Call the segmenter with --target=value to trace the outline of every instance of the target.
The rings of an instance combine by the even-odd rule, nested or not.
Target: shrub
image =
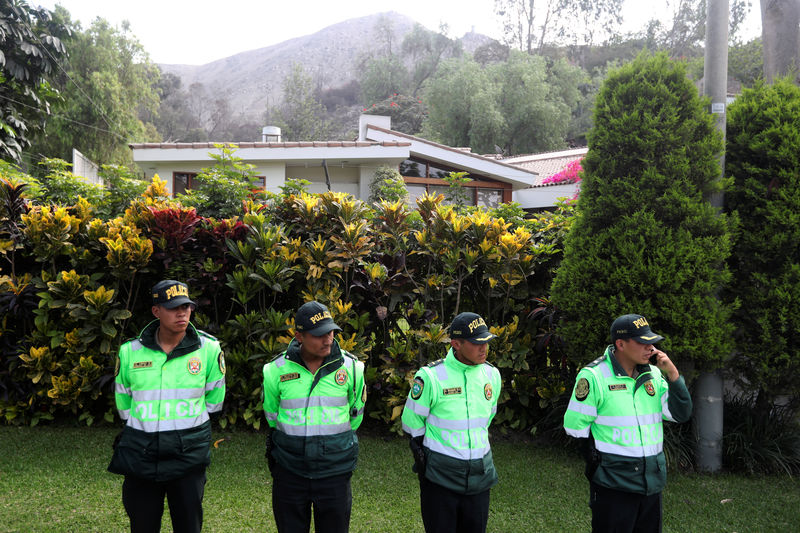
[[[570,359],[582,364],[598,356],[609,339],[608,326],[614,317],[628,313],[642,313],[665,336],[664,349],[676,359],[695,362],[698,368],[716,368],[731,350],[732,325],[730,321],[732,306],[716,299],[718,289],[731,278],[723,265],[731,247],[730,222],[708,202],[711,195],[720,190],[718,156],[723,144],[693,84],[686,77],[683,66],[660,54],[652,57],[642,53],[634,62],[610,73],[597,98],[594,127],[589,134],[589,151],[583,161],[582,191],[577,204],[577,214],[566,239],[564,257],[552,287],[552,300],[565,313],[558,332],[567,340]]]
[[[407,202],[408,198],[408,193],[403,179],[399,172],[395,169],[387,166],[381,166],[375,172],[374,177],[370,184],[370,194],[368,200],[370,204],[374,205],[383,200],[392,203],[399,201]]]
[[[342,347],[367,362],[368,414],[399,432],[399,416],[415,371],[420,365],[443,357],[447,349],[446,326],[459,311],[472,310],[481,313],[498,336],[490,348],[490,358],[500,370],[505,384],[497,421],[516,429],[527,429],[542,417],[565,386],[561,376],[567,360],[551,349],[551,321],[539,320],[542,301],[534,298],[549,270],[543,268],[558,251],[566,215],[525,220],[513,208],[502,212],[515,216],[514,224],[480,209],[460,209],[442,204],[443,197],[422,197],[413,211],[403,201],[381,202],[373,208],[345,194],[330,192],[311,196],[290,182],[283,194],[269,196],[264,204],[250,197],[242,205],[242,218],[214,219],[168,198],[162,181],[156,176],[141,196],[132,201],[123,216],[106,221],[93,217],[92,207],[82,198],[72,206],[16,206],[17,275],[0,277],[0,303],[8,310],[0,323],[2,358],[0,365],[0,416],[13,423],[34,423],[59,416],[85,423],[113,419],[111,382],[114,354],[123,340],[137,334],[151,318],[146,288],[165,276],[188,281],[192,298],[200,304],[192,319],[197,326],[220,338],[228,359],[228,393],[220,424],[258,428],[261,424],[260,368],[286,347],[295,331],[291,316],[301,303],[314,298],[326,304],[343,330],[336,338]],[[8,199],[21,191],[7,180],[0,183]],[[10,234],[11,216],[4,217],[4,235]]]
[[[729,289],[729,300],[739,300],[741,305],[734,318],[737,324],[736,339],[737,352],[731,367],[744,386],[759,392],[758,403],[766,414],[771,409],[775,396],[781,394],[800,395],[800,386],[796,378],[800,373],[800,324],[796,321],[800,313],[800,165],[800,88],[784,78],[769,86],[758,82],[753,89],[747,90],[729,107],[726,169],[734,184],[726,197],[727,211],[738,213],[741,229],[729,263],[734,276]]]
[[[202,170],[196,177],[196,186],[179,197],[181,204],[187,207],[194,207],[209,218],[223,219],[243,214],[243,203],[258,185],[258,179],[255,174],[254,165],[243,163],[242,159],[235,155],[235,146],[216,144],[215,148],[220,150],[220,154],[209,153],[216,162],[214,166]]]
[[[41,192],[38,200],[43,203],[66,205],[72,204],[77,197],[84,197],[91,205],[98,206],[104,202],[105,194],[104,187],[88,183],[67,169],[72,165],[61,159],[46,158],[38,163],[47,169],[47,173],[39,182],[41,186]]]

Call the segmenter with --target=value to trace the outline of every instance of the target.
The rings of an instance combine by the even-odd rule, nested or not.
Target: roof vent
[[[274,126],[266,126],[262,128],[262,142],[281,142],[281,128]]]

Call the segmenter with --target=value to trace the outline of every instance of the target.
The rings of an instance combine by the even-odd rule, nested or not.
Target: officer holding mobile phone
[[[590,483],[590,503],[593,532],[628,531],[661,531],[662,515],[662,491],[666,483],[666,467],[663,449],[663,420],[685,422],[691,417],[692,401],[684,380],[667,354],[654,346],[664,338],[652,331],[647,320],[641,315],[630,314],[616,318],[611,327],[611,344],[606,348],[605,353],[580,371],[564,419],[564,428],[569,435],[583,440],[587,463],[586,475]]]

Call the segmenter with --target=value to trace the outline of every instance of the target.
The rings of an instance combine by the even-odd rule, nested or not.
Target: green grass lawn
[[[121,477],[106,472],[115,430],[107,428],[30,428],[0,427],[0,532],[126,532],[127,520],[121,501]],[[501,483],[493,489],[488,530],[495,533],[526,532],[577,532],[590,530],[590,512],[587,505],[588,490],[580,458],[564,450],[540,447],[530,443],[494,439],[493,448]],[[665,494],[665,532],[797,532],[800,522],[800,480],[787,477],[746,477],[735,475],[700,475],[671,472]],[[246,432],[215,434],[228,439],[213,450],[204,504],[206,532],[275,531],[271,510],[271,482],[263,456],[263,435]],[[359,466],[353,477],[353,503],[351,532],[422,532],[416,477],[410,470],[411,457],[405,439],[362,434]],[[163,531],[172,531],[166,509]]]

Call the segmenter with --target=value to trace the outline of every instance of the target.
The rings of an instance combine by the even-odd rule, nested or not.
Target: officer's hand
[[[653,346],[653,354],[655,357],[655,364],[667,377],[670,382],[677,380],[679,376],[679,372],[674,364],[666,353]]]
[[[414,464],[412,470],[417,473],[420,479],[424,478],[426,466],[426,458],[422,444],[423,437],[410,438],[410,446],[414,459]]]
[[[115,437],[112,444],[112,449],[115,451],[121,439],[123,431],[120,431]]]
[[[265,443],[265,456],[267,460],[269,470],[272,472],[276,463],[275,459],[272,454],[273,442],[272,435],[272,431],[268,431],[266,436]]]

